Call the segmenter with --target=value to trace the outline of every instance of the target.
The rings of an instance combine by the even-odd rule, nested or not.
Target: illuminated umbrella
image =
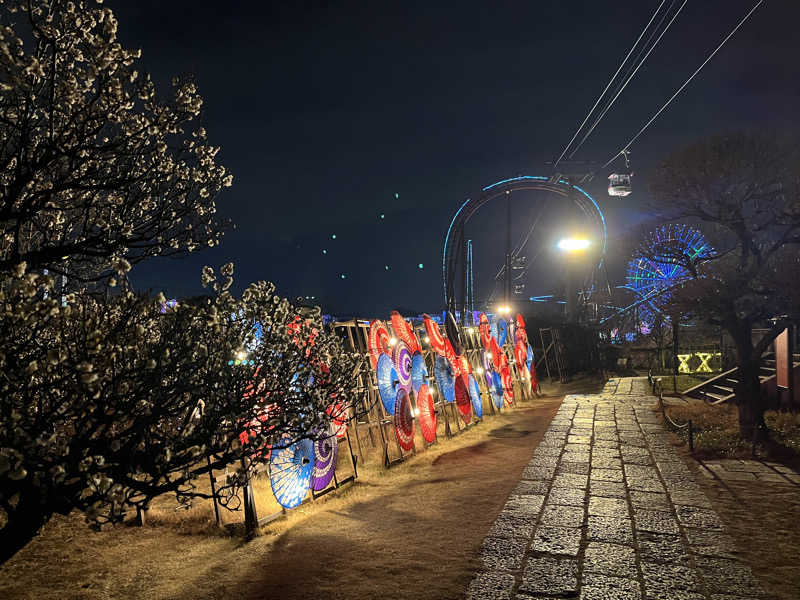
[[[468,378],[465,383],[465,378],[461,377],[457,377],[455,380],[454,391],[455,399],[458,409],[465,424],[469,424],[472,418],[472,401],[470,396]]]
[[[482,364],[484,371],[484,375],[486,379],[487,386],[490,390],[493,384],[492,371],[492,365],[491,361],[488,357],[488,351],[481,352]]]
[[[412,327],[397,311],[392,311],[391,320],[393,330],[398,339],[402,340],[408,347],[412,353],[420,350]]]
[[[462,346],[460,338],[458,325],[452,312],[447,310],[445,318],[445,329],[449,340],[456,354],[458,355],[462,354]]]
[[[368,336],[368,347],[371,365],[375,369],[380,355],[388,353],[389,349],[389,333],[384,323],[379,320],[373,320],[370,324]]]
[[[485,349],[489,347],[491,336],[491,327],[488,318],[485,313],[480,313],[479,322],[479,327],[481,342],[482,345]]]
[[[515,361],[519,370],[523,369],[527,370],[527,345],[521,340],[516,342],[514,354],[515,356]]]
[[[482,418],[482,400],[480,390],[477,381],[473,375],[469,375],[469,390],[472,403],[472,407],[477,418]]]
[[[492,384],[490,387],[490,391],[495,405],[498,409],[503,406],[504,394],[504,389],[501,375],[496,371],[492,371]]]
[[[416,395],[416,400],[418,419],[422,435],[427,443],[432,443],[436,438],[437,418],[434,405],[433,397],[427,384],[422,384]]]
[[[340,402],[334,402],[326,408],[326,412],[330,418],[332,427],[336,437],[343,438],[346,434],[349,418],[346,405]]]
[[[411,382],[412,361],[411,354],[408,347],[404,341],[400,340],[392,347],[392,358],[397,374],[400,386],[407,390],[410,388]]]
[[[314,442],[314,456],[315,458],[311,482],[311,486],[314,491],[322,491],[328,486],[333,478],[337,464],[338,450],[338,444],[336,436],[327,436]]]
[[[302,502],[310,486],[315,462],[314,444],[311,440],[305,439],[280,449],[273,450],[269,465],[269,475],[271,487],[276,500],[285,508],[294,508]]]
[[[494,366],[495,370],[499,370],[502,363],[502,359],[503,353],[498,344],[496,339],[493,336],[490,341],[490,345],[489,350],[491,355],[491,359]]]
[[[388,414],[393,414],[398,385],[398,375],[391,359],[388,355],[382,354],[378,360],[376,369],[379,395],[385,409]]]
[[[502,369],[501,374],[505,402],[510,405],[513,404],[514,394],[512,379],[510,370],[511,369],[507,366]]]
[[[454,377],[451,365],[446,359],[440,356],[436,356],[434,362],[434,376],[438,385],[441,394],[446,402],[453,402],[455,398],[454,391]]]
[[[516,316],[516,325],[517,331],[521,330],[521,331],[525,332],[525,322],[523,317],[519,312]]]
[[[506,342],[508,330],[508,325],[506,319],[500,319],[496,321],[497,335],[497,342],[500,347],[504,346]]]
[[[419,394],[420,389],[425,383],[428,373],[423,355],[419,351],[413,354],[411,362],[411,385],[416,395]]]
[[[402,449],[408,451],[412,450],[414,446],[414,421],[410,397],[405,389],[398,389],[395,405],[394,416],[394,424],[396,436],[399,444]]]
[[[534,359],[534,355],[533,350],[530,344],[527,345],[526,359],[526,363],[529,369],[530,370],[533,365]]]
[[[431,347],[435,352],[441,356],[444,356],[445,348],[445,340],[438,325],[429,315],[425,314],[424,319],[427,335],[430,340]]]

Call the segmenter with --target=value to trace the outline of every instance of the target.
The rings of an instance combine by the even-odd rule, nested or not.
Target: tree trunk
[[[16,507],[8,516],[8,520],[5,525],[0,531],[0,538],[2,542],[0,546],[0,564],[4,564],[35,537],[43,526],[50,518],[50,514],[43,511],[43,507],[35,498],[31,500],[31,495],[22,495],[19,503]]]
[[[748,321],[738,322],[736,327],[730,328],[729,331],[736,345],[737,355],[737,383],[734,390],[736,402],[738,409],[740,435],[744,440],[752,441],[757,433],[759,425],[763,422],[764,407],[761,401],[761,395],[759,375],[760,356],[756,354],[752,338],[752,324]]]
[[[761,401],[761,394],[759,376],[759,363],[757,359],[740,362],[738,370],[737,383],[735,390],[736,402],[738,407],[739,425],[740,434],[744,440],[753,440],[760,425],[763,421],[764,407]]]

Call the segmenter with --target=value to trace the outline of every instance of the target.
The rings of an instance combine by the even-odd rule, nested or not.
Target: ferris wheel
[[[627,283],[624,287],[634,292],[639,318],[642,322],[651,325],[662,310],[663,306],[672,295],[673,289],[691,278],[692,274],[687,266],[708,257],[713,251],[699,230],[689,226],[669,224],[659,227],[647,237],[637,256],[629,262],[626,277]]]

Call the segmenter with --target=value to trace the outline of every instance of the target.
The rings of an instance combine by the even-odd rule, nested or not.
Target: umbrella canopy
[[[468,425],[472,419],[472,402],[469,390],[469,380],[462,377],[457,377],[455,380],[454,390],[455,400],[463,421]]]
[[[525,322],[523,317],[519,312],[516,316],[516,326],[518,332],[520,330],[525,331]]]
[[[488,348],[490,343],[491,335],[491,327],[488,318],[485,313],[480,313],[479,322],[479,329],[480,333],[481,343],[484,349]]]
[[[481,395],[478,383],[473,375],[469,375],[469,386],[470,396],[474,413],[477,418],[482,418],[483,407]]]
[[[396,337],[404,342],[411,352],[419,351],[419,347],[411,326],[397,311],[393,311],[391,317],[392,328]]]
[[[527,345],[526,359],[526,363],[530,371],[531,367],[532,368],[534,361],[534,355],[533,350],[530,344]]]
[[[404,341],[400,340],[392,347],[392,358],[397,374],[400,386],[407,390],[410,388],[411,382],[412,360],[410,350]]]
[[[459,328],[452,311],[447,311],[445,318],[445,328],[448,340],[449,340],[455,353],[459,355],[462,354],[463,347],[461,342]]]
[[[396,436],[399,444],[402,449],[408,451],[412,450],[414,446],[414,420],[410,398],[407,391],[402,388],[398,390],[395,404],[394,417],[394,424]]]
[[[455,398],[454,391],[454,374],[450,363],[444,358],[436,355],[434,363],[434,376],[438,385],[440,393],[446,402],[453,402]]]
[[[335,401],[326,408],[326,412],[331,420],[331,424],[334,432],[337,437],[341,438],[345,436],[347,431],[347,426],[349,419],[348,411],[346,405],[337,401]]]
[[[435,352],[441,356],[444,356],[445,350],[445,340],[438,325],[429,315],[425,314],[424,317],[424,321],[427,335],[430,340],[431,347]]]
[[[311,440],[305,439],[280,449],[274,450],[270,459],[269,468],[269,475],[271,487],[276,500],[285,508],[294,508],[302,502],[310,486],[315,462],[314,445]]]
[[[416,400],[418,419],[422,435],[427,443],[432,443],[436,438],[437,418],[434,405],[433,397],[427,384],[422,384],[416,395]]]
[[[411,361],[411,385],[416,395],[419,394],[420,389],[425,383],[428,373],[424,357],[419,351],[413,354]]]
[[[491,359],[495,370],[499,370],[502,364],[502,359],[503,353],[496,339],[493,336],[490,341],[489,353],[491,354]]]
[[[520,339],[515,345],[515,352],[514,350],[515,359],[518,369],[522,370],[523,369],[527,370],[527,352],[528,348],[526,344]]]
[[[508,330],[508,322],[504,319],[499,319],[496,326],[497,328],[497,342],[500,347],[504,346],[506,342]]]
[[[385,409],[388,414],[393,414],[395,401],[399,384],[398,375],[391,358],[387,354],[383,354],[379,357],[376,369],[379,395],[382,403]]]
[[[505,402],[510,405],[513,404],[514,394],[512,379],[510,370],[511,369],[507,366],[502,369],[501,374]]]
[[[389,349],[389,334],[385,324],[379,320],[373,320],[370,324],[368,335],[368,350],[372,367],[376,368],[377,362],[380,355],[388,353]]]
[[[501,375],[496,371],[492,371],[492,385],[490,386],[490,390],[494,404],[498,409],[503,406],[504,396],[504,389]]]
[[[334,476],[337,464],[338,452],[338,444],[336,436],[326,436],[314,442],[314,465],[312,474],[311,487],[314,491],[322,491],[329,485]]]

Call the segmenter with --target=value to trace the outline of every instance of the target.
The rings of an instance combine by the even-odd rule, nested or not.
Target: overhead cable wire
[[[617,70],[608,82],[605,88],[597,99],[579,127],[574,134],[554,164],[553,168],[555,169],[590,118],[592,114],[622,69],[640,41],[654,20],[666,0],[662,0],[651,17],[647,24],[638,37],[619,66]]]
[[[573,150],[568,159],[572,157],[588,138],[605,115],[612,106],[628,84],[633,78],[671,26],[689,0],[684,0],[680,7],[667,24],[661,33],[630,75],[627,78],[611,100],[597,118],[589,130],[585,134],[577,146]]]
[[[625,153],[633,143],[658,117],[667,107],[683,90],[716,54],[724,45],[741,27],[765,0],[759,0],[750,10],[692,74],[664,104],[627,143],[624,147],[610,158],[600,169],[604,169],[609,165],[617,158]]]

